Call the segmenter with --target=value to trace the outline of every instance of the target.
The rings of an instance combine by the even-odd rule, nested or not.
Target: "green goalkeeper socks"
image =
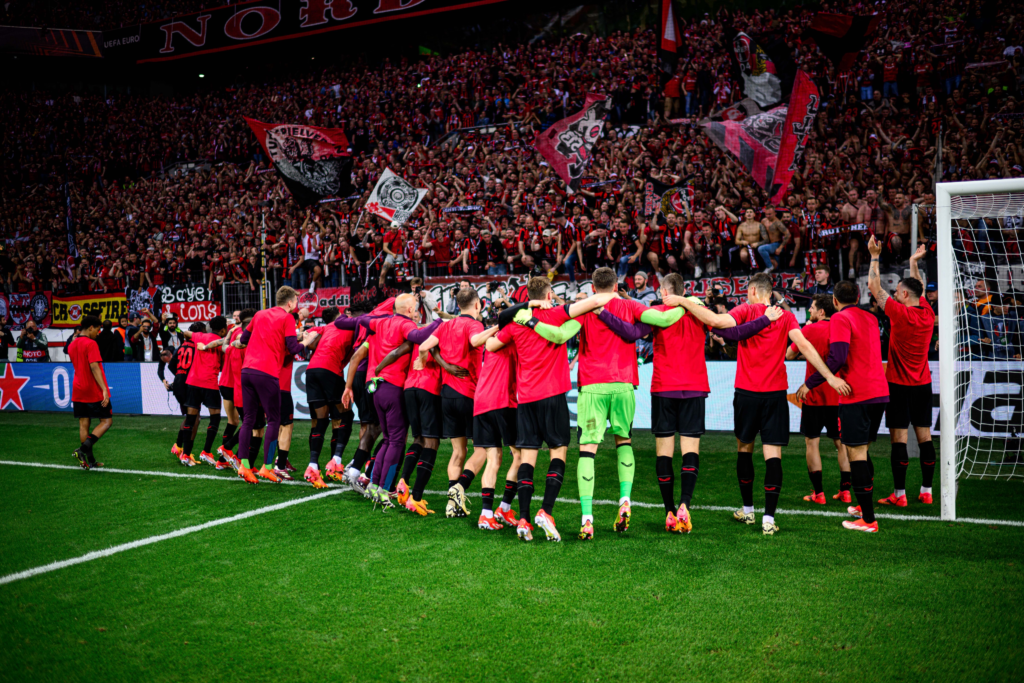
[[[634,454],[631,443],[624,443],[617,446],[617,454],[618,472],[620,487],[620,498],[630,498],[634,479],[635,462],[634,458]]]
[[[594,454],[581,452],[578,464],[578,482],[581,505],[583,515],[592,515],[592,505],[594,489],[594,473],[595,469]]]

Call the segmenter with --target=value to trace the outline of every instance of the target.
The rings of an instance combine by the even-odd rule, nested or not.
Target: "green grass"
[[[559,502],[554,511],[566,543],[518,543],[510,530],[494,533],[477,530],[472,519],[419,518],[398,510],[383,516],[356,494],[347,492],[0,586],[0,681],[587,681],[1020,680],[1023,673],[1024,527],[884,519],[876,536],[841,531],[838,518],[779,513],[780,535],[770,538],[732,521],[728,512],[696,509],[694,533],[682,537],[665,534],[661,508],[634,508],[634,522],[625,536],[610,531],[614,507],[597,506],[597,538],[590,544],[574,541],[579,506]],[[225,472],[224,482],[0,465],[7,482],[0,503],[0,576],[150,536],[313,494],[305,486],[245,486]],[[175,418],[119,418],[95,451],[108,466],[151,472],[185,472],[168,453],[179,423]],[[71,465],[78,427],[69,416],[7,414],[0,415],[0,459]],[[705,437],[695,506],[737,505],[734,440],[725,434]],[[963,481],[957,507],[962,516],[1023,521],[1020,482]],[[808,509],[802,441],[785,449],[782,509]],[[658,503],[652,437],[638,433],[636,501]],[[597,498],[617,498],[616,469],[608,448],[597,457]],[[875,449],[877,498],[891,489],[887,444]],[[292,462],[302,463],[309,422],[296,427]],[[577,497],[573,447],[561,496]],[[826,492],[837,489],[838,468],[826,452]],[[443,489],[447,451],[442,451],[431,489]],[[937,506],[912,505],[900,514],[938,516]],[[915,492],[921,475],[913,461],[908,484]],[[443,511],[443,497],[433,496],[432,507]],[[216,474],[205,466],[188,473]]]

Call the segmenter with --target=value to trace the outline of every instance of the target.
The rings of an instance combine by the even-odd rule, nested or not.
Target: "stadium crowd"
[[[658,78],[654,32],[640,30],[460,53],[311,70],[286,82],[256,83],[170,99],[143,96],[5,91],[0,98],[10,124],[4,141],[1,279],[5,291],[97,292],[181,282],[260,284],[260,228],[266,219],[270,279],[296,286],[354,284],[422,275],[566,274],[570,280],[609,264],[623,280],[643,271],[653,284],[672,271],[689,278],[779,270],[801,273],[809,290],[867,271],[866,235],[874,234],[886,245],[882,266],[901,265],[910,254],[910,205],[930,205],[938,139],[942,131],[942,180],[1021,176],[1024,159],[1019,77],[1021,32],[1014,4],[1000,5],[994,16],[983,15],[981,2],[963,6],[946,0],[925,5],[904,1],[885,4],[879,32],[849,72],[840,73],[800,34],[813,12],[803,9],[698,17],[683,25],[688,53],[664,88]],[[720,37],[725,23],[750,32],[783,31],[797,64],[815,78],[824,98],[799,169],[779,209],[767,206],[765,193],[702,133],[697,120],[743,97],[729,67],[733,56]],[[276,122],[301,122],[344,129],[352,146],[354,195],[305,211],[290,198],[241,116]],[[608,92],[615,104],[582,191],[571,196],[530,144],[534,134],[576,109],[589,91]],[[417,215],[396,230],[360,210],[385,167],[430,191]],[[692,195],[685,210],[653,223],[642,214],[642,182],[647,178],[688,184]],[[78,257],[69,256],[65,225],[64,181],[68,180]],[[1019,253],[1017,229],[1002,231],[1003,258]],[[822,228],[863,224],[863,232],[822,236]],[[150,7],[155,13],[187,11],[190,2]],[[831,10],[861,13],[860,4],[845,3]],[[932,250],[925,270],[936,272]]]

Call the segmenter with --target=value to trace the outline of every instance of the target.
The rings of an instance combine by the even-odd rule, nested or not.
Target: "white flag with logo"
[[[404,179],[394,173],[387,167],[375,186],[368,202],[365,207],[366,211],[390,221],[404,223],[409,219],[427,193],[427,189],[418,189]]]

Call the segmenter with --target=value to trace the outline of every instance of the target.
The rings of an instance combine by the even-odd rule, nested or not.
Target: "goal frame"
[[[937,277],[938,295],[940,407],[939,417],[941,461],[940,478],[941,489],[940,508],[941,520],[956,520],[957,467],[956,440],[955,432],[958,416],[956,401],[956,340],[954,294],[955,265],[952,237],[951,201],[953,197],[984,194],[1024,193],[1024,178],[936,183],[936,212],[938,272]]]

